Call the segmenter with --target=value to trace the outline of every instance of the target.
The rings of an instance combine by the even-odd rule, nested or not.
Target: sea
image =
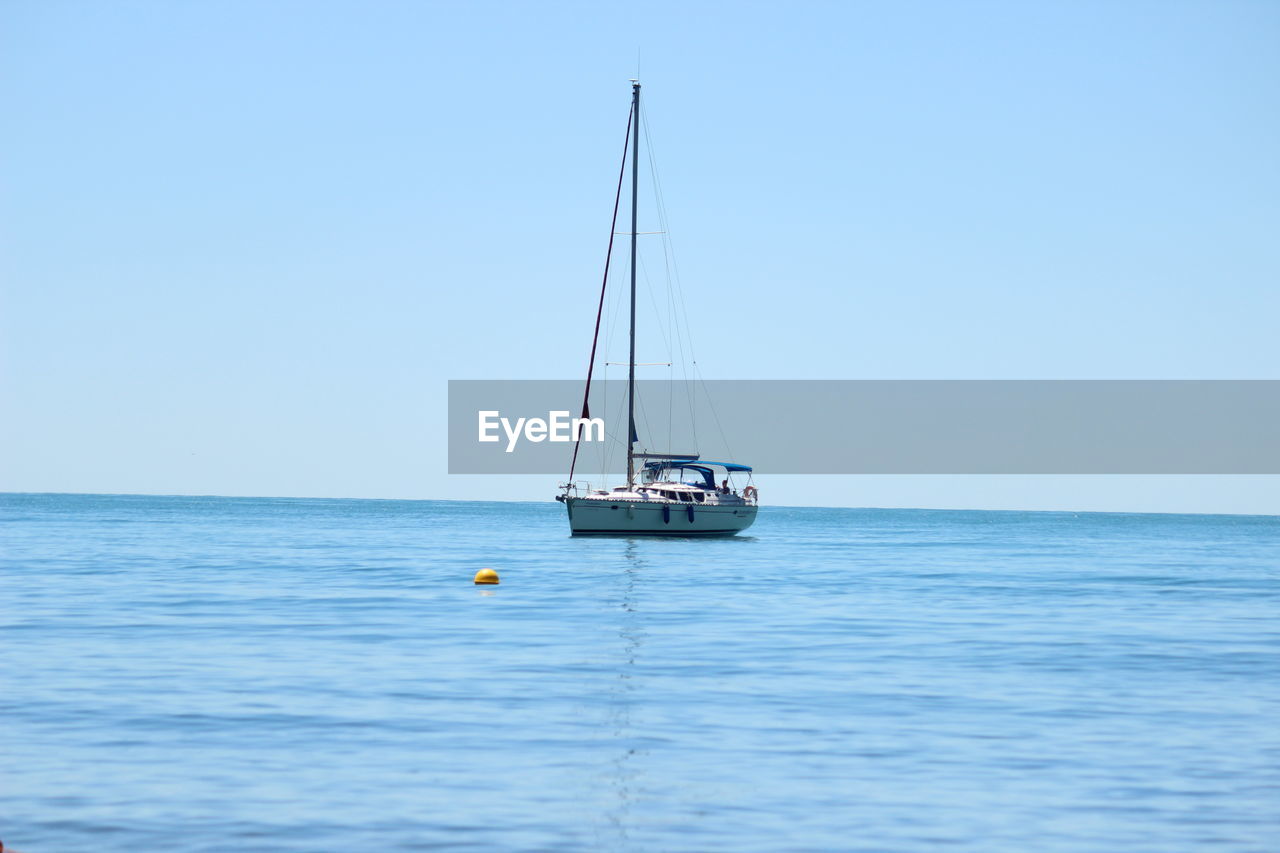
[[[25,853],[129,851],[1037,851],[1280,851],[1280,519],[1273,517],[764,507],[747,534],[721,540],[571,538],[560,504],[532,503],[0,494],[0,841]],[[499,586],[475,586],[476,571],[497,570]]]

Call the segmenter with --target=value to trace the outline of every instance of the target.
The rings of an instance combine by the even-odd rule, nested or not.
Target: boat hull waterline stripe
[[[723,505],[569,497],[565,501],[572,533],[629,533],[679,536],[713,534],[729,534],[743,530],[753,525],[758,507],[748,504]]]

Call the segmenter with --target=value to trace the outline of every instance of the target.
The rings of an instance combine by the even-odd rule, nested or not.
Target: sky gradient
[[[1280,5],[1271,2],[646,4],[353,2],[8,2],[0,11],[0,391],[3,405],[1,490],[547,500],[556,483],[536,478],[448,477],[444,441],[446,379],[580,378],[585,363],[629,90],[638,63],[688,310],[697,319],[698,365],[705,378],[976,379],[1275,379],[1280,355]],[[1278,478],[769,478],[761,472],[766,503],[1280,513]]]

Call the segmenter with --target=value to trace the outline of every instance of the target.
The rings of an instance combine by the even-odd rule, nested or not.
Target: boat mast
[[[640,82],[633,80],[632,128],[633,132],[632,155],[632,201],[630,263],[630,332],[628,393],[627,488],[634,486],[634,443],[638,440],[634,418],[636,349],[635,344],[636,316],[636,280],[638,223],[637,218],[639,127]]]

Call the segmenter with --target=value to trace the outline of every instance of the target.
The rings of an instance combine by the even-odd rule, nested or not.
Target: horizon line
[[[0,490],[0,496],[146,497],[151,498],[200,498],[242,500],[355,501],[476,503],[553,504],[554,500],[487,500],[444,498],[394,498],[272,495],[230,495],[203,493],[70,492],[56,491],[14,491]],[[860,506],[824,506],[789,504],[766,504],[762,509],[772,507],[789,509],[866,510],[930,512],[1017,513],[1050,513],[1057,514],[1191,516],[1205,516],[1280,519],[1279,513],[1202,512],[1175,512],[1123,510],[1049,509],[991,509],[944,507]]]

